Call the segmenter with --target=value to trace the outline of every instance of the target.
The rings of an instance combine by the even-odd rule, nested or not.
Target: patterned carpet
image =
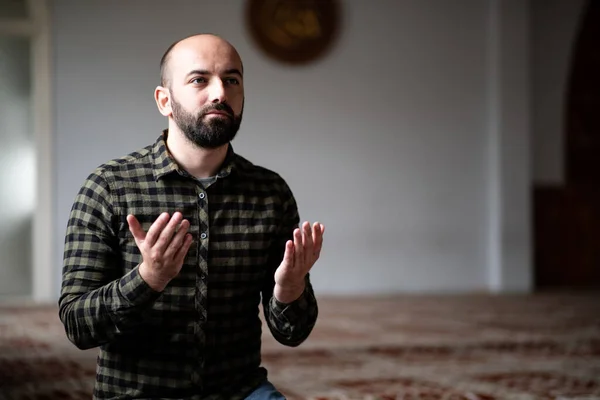
[[[286,348],[279,345],[265,332],[263,357],[272,381],[292,400],[395,400],[399,399],[458,400],[531,399],[582,400],[600,399],[600,294],[547,294],[531,296],[413,296],[372,299],[320,299],[320,319],[310,339],[298,348]],[[96,350],[80,351],[68,343],[54,307],[16,307],[0,306],[0,400],[49,399],[89,399],[93,384]]]

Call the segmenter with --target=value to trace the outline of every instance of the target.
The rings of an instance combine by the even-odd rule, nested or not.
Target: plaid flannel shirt
[[[261,364],[261,321],[259,317],[261,298],[266,322],[275,339],[286,346],[297,346],[308,337],[317,319],[318,310],[309,275],[303,295],[291,304],[281,304],[273,297],[274,271],[282,260],[285,243],[299,224],[297,206],[291,190],[278,174],[253,164],[235,153],[231,147],[221,170],[210,184],[203,184],[178,167],[166,149],[166,130],[153,145],[100,166],[88,176],[76,197],[68,221],[65,241],[63,275],[59,311],[68,338],[81,349],[100,347],[94,393],[94,399],[159,398],[188,399],[242,399],[267,378],[267,370]],[[142,258],[128,227],[126,215],[134,214],[146,231],[161,213],[180,211],[189,222],[194,240],[178,276],[160,293],[150,288],[137,271]]]

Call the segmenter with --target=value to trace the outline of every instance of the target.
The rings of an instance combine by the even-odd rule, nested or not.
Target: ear
[[[170,98],[170,93],[169,89],[161,86],[157,86],[154,93],[155,100],[159,111],[163,116],[168,117],[172,115],[171,103]]]

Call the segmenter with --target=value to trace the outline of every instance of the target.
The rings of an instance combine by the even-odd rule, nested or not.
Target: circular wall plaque
[[[337,0],[247,0],[246,7],[246,23],[252,37],[258,46],[269,56],[279,61],[294,64],[304,64],[315,60],[323,56],[333,43],[339,31],[340,19],[340,8]]]

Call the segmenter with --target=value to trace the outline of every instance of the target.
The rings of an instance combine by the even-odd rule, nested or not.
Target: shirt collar
[[[152,147],[153,161],[153,175],[156,182],[165,176],[175,172],[181,175],[193,178],[187,171],[183,170],[171,156],[167,148],[166,141],[168,132],[165,128]],[[237,163],[237,156],[230,142],[225,159],[220,170],[216,175],[217,178],[223,178],[228,176],[235,170]]]

